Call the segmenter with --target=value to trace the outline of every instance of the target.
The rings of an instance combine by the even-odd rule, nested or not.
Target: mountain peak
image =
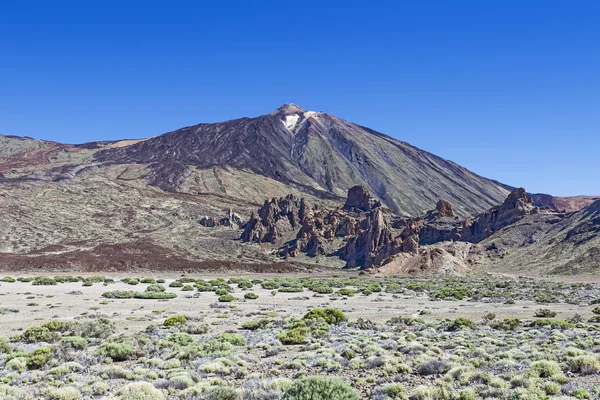
[[[280,107],[270,113],[270,115],[284,116],[288,115],[299,114],[305,113],[306,111],[297,105],[293,103],[286,103]]]

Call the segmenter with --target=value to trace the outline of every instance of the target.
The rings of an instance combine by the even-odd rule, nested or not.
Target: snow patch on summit
[[[287,129],[291,131],[296,127],[300,118],[300,115],[296,114],[291,114],[293,115],[286,115],[284,120],[283,121]]]

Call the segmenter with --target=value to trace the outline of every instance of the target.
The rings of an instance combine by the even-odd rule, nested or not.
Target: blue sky
[[[103,1],[3,2],[0,6],[0,133],[27,136],[72,143],[110,139],[148,137],[189,125],[264,114],[290,101],[310,110],[324,111],[372,128],[456,162],[480,174],[510,184],[557,195],[600,194],[600,3],[593,1],[314,1],[288,2],[274,1],[165,2]]]

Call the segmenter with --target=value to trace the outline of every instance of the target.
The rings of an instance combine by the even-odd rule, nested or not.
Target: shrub
[[[451,331],[455,331],[460,330],[465,328],[470,329],[474,329],[476,328],[474,322],[469,319],[462,317],[458,317],[460,318],[456,318],[448,328]]]
[[[49,329],[45,326],[38,326],[27,329],[22,336],[22,340],[29,343],[42,342],[51,342],[54,337],[54,332]]]
[[[262,320],[254,321],[248,321],[241,325],[243,329],[252,330],[256,330],[261,329],[265,327],[271,322],[267,319],[260,319]]]
[[[277,336],[281,343],[288,345],[301,344],[306,343],[306,336],[309,332],[308,328],[302,327],[298,327],[300,328],[295,328],[279,334]]]
[[[549,309],[539,309],[535,312],[534,316],[540,318],[551,318],[555,317],[557,313]]]
[[[165,397],[161,391],[155,388],[152,384],[145,382],[135,382],[127,385],[121,388],[116,394],[116,398],[122,400],[164,400]]]
[[[194,290],[192,286],[190,285],[186,285],[180,290],[185,291],[192,291]]]
[[[562,373],[561,367],[558,363],[551,361],[543,360],[535,361],[531,363],[530,367],[530,371],[531,375],[536,376],[542,378],[550,378],[558,374]]]
[[[186,346],[194,342],[194,340],[189,334],[181,332],[178,332],[166,338],[167,341],[181,346]]]
[[[567,361],[567,365],[571,371],[580,373],[586,375],[594,374],[600,370],[600,363],[596,357],[592,355],[581,355],[572,358]]]
[[[174,315],[165,319],[163,325],[167,327],[175,326],[185,324],[187,323],[187,319],[185,316],[181,315]]]
[[[283,397],[283,400],[359,400],[357,392],[353,389],[344,381],[338,378],[312,376],[296,381]]]
[[[1,279],[0,278],[0,282],[2,282],[13,283],[17,281],[13,278],[9,276],[7,276],[5,277]]]
[[[246,345],[246,339],[244,336],[237,334],[227,333],[223,333],[218,339],[224,342],[227,342],[235,346],[242,346]]]
[[[72,387],[62,387],[60,388],[53,388],[49,389],[48,394],[48,398],[52,400],[76,400],[81,398],[81,393],[76,388]]]
[[[333,289],[329,286],[325,285],[318,285],[310,288],[313,292],[321,294],[331,294],[333,293]]]
[[[68,336],[61,339],[61,343],[64,343],[75,349],[79,349],[79,350],[83,349],[88,345],[88,341],[86,339],[79,336]]]
[[[324,309],[318,308],[314,308],[304,315],[303,319],[305,320],[322,319],[329,324],[334,325],[339,324],[348,320],[348,319],[344,313],[338,309],[334,308],[328,308]]]
[[[544,382],[542,386],[542,388],[546,394],[547,395],[557,395],[561,393],[561,385],[555,382]]]
[[[447,371],[449,367],[447,362],[439,359],[432,358],[427,360],[426,360],[420,364],[417,368],[417,372],[422,376],[429,375],[438,375],[443,373]]]
[[[184,286],[184,284],[182,282],[178,281],[174,281],[169,284],[169,287],[174,288],[180,288]]]
[[[27,358],[26,362],[28,369],[37,369],[41,368],[52,358],[51,349],[50,347],[43,347],[36,349],[32,352],[27,354]]]
[[[177,297],[178,296],[174,293],[158,292],[150,292],[146,291],[148,292],[135,292],[133,296],[137,299],[172,299]]]
[[[575,327],[575,324],[573,323],[558,319],[548,318],[539,319],[534,321],[529,325],[532,327],[549,327],[552,329],[559,329],[563,330]]]
[[[578,399],[591,399],[591,396],[587,390],[583,388],[579,388],[574,390],[569,394],[572,396]]]
[[[121,281],[123,282],[130,285],[138,285],[140,283],[138,278],[126,278]]]
[[[164,286],[159,284],[152,284],[148,286],[145,291],[148,292],[165,292],[165,290],[166,290]]]
[[[258,294],[251,292],[249,292],[244,295],[244,296],[245,299],[252,300],[260,298]]]
[[[301,287],[297,287],[291,286],[289,287],[282,287],[277,291],[282,292],[295,293],[302,292],[305,290]]]
[[[153,284],[157,283],[155,279],[151,278],[144,278],[139,281],[142,283],[149,284]]]
[[[235,300],[236,300],[236,298],[230,294],[226,294],[218,297],[218,301],[221,302],[231,302]]]
[[[397,383],[393,383],[386,386],[383,391],[389,397],[393,399],[401,399],[403,400],[408,398],[406,391],[403,385]]]
[[[497,321],[490,324],[490,326],[494,329],[509,331],[514,331],[521,323],[519,319],[513,318],[506,318],[501,321]]]
[[[128,359],[134,358],[136,352],[132,342],[116,342],[110,341],[101,344],[96,350],[96,355],[110,358],[116,361],[124,361]]]
[[[12,350],[12,348],[9,342],[6,338],[2,337],[0,337],[0,354],[9,354]]]
[[[270,280],[266,281],[263,281],[261,285],[263,289],[270,290],[280,289],[280,284],[276,281]]]
[[[101,297],[110,298],[123,299],[134,298],[135,294],[135,292],[131,291],[123,291],[117,290],[113,291],[104,292]]]
[[[354,296],[357,292],[358,291],[351,289],[347,288],[343,288],[338,290],[338,293],[341,295],[350,297]]]
[[[45,276],[35,277],[32,283],[32,285],[56,285],[57,283],[53,278],[47,277]]]

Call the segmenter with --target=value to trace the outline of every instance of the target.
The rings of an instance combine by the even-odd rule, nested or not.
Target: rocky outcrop
[[[257,215],[253,212],[241,236],[241,240],[245,242],[254,242],[263,243],[265,242],[274,243],[285,234],[293,231],[300,227],[309,216],[310,208],[306,204],[303,198],[299,199],[290,194],[290,195],[278,199],[274,198],[265,202],[263,206],[259,209]]]
[[[229,209],[226,215],[222,218],[218,219],[214,217],[210,217],[206,216],[199,220],[199,224],[206,227],[211,227],[223,226],[233,228],[239,228],[244,224],[240,216],[232,211],[232,209]]]
[[[355,186],[350,188],[348,192],[347,199],[343,208],[346,210],[355,211],[359,211],[368,212],[376,208],[381,206],[381,202],[373,198],[369,191],[362,186]]]
[[[349,239],[344,248],[340,250],[340,258],[347,262],[347,267],[363,266],[367,268],[374,265],[379,265],[388,257],[402,251],[402,244],[401,240],[394,238],[391,228],[385,218],[382,210],[378,208],[370,212],[367,218],[362,221],[359,233]]]
[[[461,235],[461,240],[474,243],[477,243],[499,230],[514,223],[527,214],[532,212],[534,209],[531,198],[522,187],[511,192],[503,204],[478,215],[473,219],[467,219],[463,225]]]

